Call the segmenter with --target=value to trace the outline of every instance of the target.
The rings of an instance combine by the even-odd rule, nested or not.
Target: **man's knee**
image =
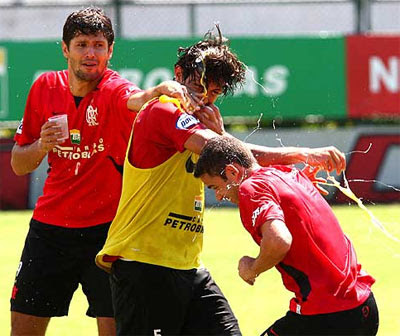
[[[115,336],[116,334],[116,327],[115,320],[114,318],[106,317],[97,317],[98,332],[99,336]]]
[[[38,336],[45,335],[46,330],[50,319],[49,317],[40,317],[21,313],[13,311],[11,313],[11,336],[26,335],[33,335]]]

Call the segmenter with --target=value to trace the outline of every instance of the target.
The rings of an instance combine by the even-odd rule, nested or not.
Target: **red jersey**
[[[374,279],[363,271],[357,261],[356,254],[350,241],[344,234],[334,214],[329,205],[313,185],[308,178],[295,168],[284,166],[276,166],[265,168],[261,168],[253,172],[251,176],[242,183],[239,189],[239,204],[241,219],[246,229],[252,236],[256,243],[260,244],[261,238],[260,228],[266,221],[277,220],[284,221],[292,236],[292,245],[286,256],[276,267],[281,274],[284,286],[290,291],[295,292],[295,298],[291,299],[290,310],[296,313],[307,315],[330,313],[351,309],[363,303],[369,296]]]
[[[39,77],[34,83],[29,94],[23,120],[16,133],[14,140],[21,146],[30,144],[39,139],[41,127],[52,115],[67,114],[70,138],[48,153],[49,169],[42,196],[38,200],[33,214],[33,218],[44,223],[72,228],[93,226],[111,221],[115,215],[121,191],[122,179],[122,168],[133,120],[136,114],[127,108],[127,101],[130,95],[140,90],[127,80],[121,78],[117,72],[107,69],[97,87],[83,98],[77,109],[68,84],[68,71],[48,72]]]
[[[184,145],[187,140],[195,131],[205,127],[193,116],[182,112],[173,103],[161,103],[156,99],[148,104],[138,115],[134,123],[132,143],[129,152],[129,160],[132,165],[138,168],[152,168],[159,165],[167,160],[177,152],[182,152],[185,150]]]

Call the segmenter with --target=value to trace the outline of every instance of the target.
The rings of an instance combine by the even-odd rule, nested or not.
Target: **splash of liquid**
[[[327,182],[323,182],[319,183],[322,184],[335,187],[339,190],[345,195],[349,198],[353,200],[365,213],[367,213],[372,223],[382,231],[387,237],[396,242],[400,244],[400,240],[389,232],[384,226],[374,215],[363,203],[361,199],[357,197],[351,189],[347,180],[344,172],[343,171],[344,186],[340,185],[340,183],[332,176],[328,174],[327,178]]]

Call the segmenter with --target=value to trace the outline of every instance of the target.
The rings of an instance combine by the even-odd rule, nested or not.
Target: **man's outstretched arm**
[[[296,147],[268,147],[246,143],[261,166],[267,166],[275,164],[289,164],[304,163],[316,168],[331,172],[335,170],[339,173],[345,170],[346,166],[346,160],[343,153],[333,146],[316,148]],[[230,134],[226,133],[223,124],[223,120],[218,107],[212,104],[212,105],[204,107],[195,113],[196,117],[208,128],[219,134],[227,136],[231,136]]]
[[[267,166],[275,164],[290,164],[303,163],[331,172],[335,170],[339,173],[345,170],[346,166],[346,160],[344,154],[335,147],[333,146],[315,148],[295,147],[268,147],[250,144],[248,145],[258,162],[262,166]]]

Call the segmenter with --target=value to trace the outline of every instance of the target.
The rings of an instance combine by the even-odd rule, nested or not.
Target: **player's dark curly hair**
[[[103,33],[108,42],[108,46],[112,45],[114,41],[114,33],[111,21],[109,17],[105,15],[104,11],[97,7],[91,6],[84,9],[76,11],[70,14],[67,19],[64,25],[63,30],[63,40],[69,48],[70,41],[78,34],[82,34],[89,35],[96,34],[99,32]]]
[[[244,84],[245,78],[245,69],[244,64],[240,61],[235,53],[230,50],[229,44],[229,40],[222,36],[218,23],[215,25],[218,32],[218,37],[211,31],[207,32],[202,40],[191,46],[186,48],[182,47],[178,48],[178,60],[175,66],[180,66],[183,70],[183,79],[191,78],[195,78],[197,72],[200,76],[204,71],[204,81],[207,88],[208,82],[211,81],[222,85],[224,95],[231,94],[240,86]]]
[[[225,167],[230,164],[236,163],[245,168],[250,168],[256,161],[253,155],[246,145],[236,138],[225,136],[218,136],[209,140],[208,140],[201,152],[200,156],[196,164],[194,175],[197,179],[207,173],[210,176],[219,176],[226,180]]]

